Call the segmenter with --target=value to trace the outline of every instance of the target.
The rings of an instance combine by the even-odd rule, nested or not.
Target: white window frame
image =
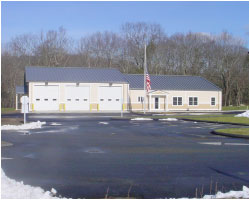
[[[182,96],[173,96],[172,99],[172,105],[175,106],[183,106],[183,98]],[[177,105],[174,105],[174,98],[177,98]],[[181,105],[178,104],[178,98],[181,98],[182,100],[181,101]]]
[[[137,101],[139,102],[143,102],[144,97],[140,96],[138,96]]]
[[[216,106],[216,97],[211,97],[210,100],[210,105],[212,106]],[[214,98],[214,105],[212,105],[212,98]]]
[[[198,96],[188,96],[188,105],[191,106],[199,106],[199,100]],[[193,98],[193,105],[190,105],[189,98]],[[194,105],[194,98],[197,98],[197,105]]]

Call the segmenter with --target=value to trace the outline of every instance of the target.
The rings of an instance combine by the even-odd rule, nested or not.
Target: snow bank
[[[158,120],[165,121],[178,121],[178,119],[174,118],[162,118],[164,119],[160,119]]]
[[[51,191],[45,191],[41,188],[39,187],[35,187],[28,185],[24,185],[23,182],[18,182],[12,179],[8,178],[5,174],[3,170],[1,170],[1,198],[4,199],[53,199],[58,199],[58,197],[54,197],[56,194],[56,190],[52,188]]]
[[[130,120],[139,121],[152,120],[154,119],[148,118],[133,118]]]
[[[99,124],[109,125],[108,124],[110,123],[106,122],[99,122]]]
[[[42,127],[42,125],[46,124],[46,122],[42,122],[38,121],[37,122],[33,122],[20,125],[5,125],[1,126],[1,130],[22,130],[33,129],[37,129]]]
[[[202,198],[207,199],[237,199],[241,198],[245,199],[249,199],[249,188],[248,188],[245,186],[244,185],[242,191],[230,191],[226,193],[223,193],[219,191],[217,194],[213,195],[206,195]]]
[[[237,115],[234,116],[236,117],[248,117],[249,119],[249,110],[245,112]]]

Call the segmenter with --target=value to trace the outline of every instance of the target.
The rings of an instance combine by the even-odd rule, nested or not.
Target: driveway
[[[30,121],[44,121],[48,123],[41,129],[26,131],[2,131],[2,140],[13,143],[13,146],[2,148],[2,166],[7,176],[30,185],[39,186],[46,190],[55,188],[60,196],[75,198],[104,198],[109,187],[108,196],[119,197],[127,197],[129,192],[130,197],[145,198],[195,197],[197,189],[198,198],[201,194],[209,194],[211,189],[212,194],[217,190],[227,191],[232,190],[241,190],[243,185],[248,186],[249,178],[249,152],[248,140],[229,138],[221,136],[211,135],[210,131],[217,128],[236,127],[240,126],[205,123],[198,123],[183,121],[145,121],[113,120],[110,115],[101,116],[77,114],[67,114],[63,115],[57,114],[50,115],[42,114],[33,114],[28,117]]]

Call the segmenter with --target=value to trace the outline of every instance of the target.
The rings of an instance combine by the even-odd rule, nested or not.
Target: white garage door
[[[110,111],[121,110],[122,108],[122,87],[99,87],[99,110],[103,110]]]
[[[34,87],[33,96],[34,110],[37,111],[48,111],[59,110],[59,86],[53,85],[43,86],[45,85],[35,85]]]
[[[68,110],[73,110],[75,111],[80,110],[78,111],[85,110],[89,110],[89,87],[83,86],[66,86],[65,97],[65,109]]]

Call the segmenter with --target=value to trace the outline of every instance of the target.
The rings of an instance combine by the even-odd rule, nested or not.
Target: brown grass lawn
[[[1,125],[9,125],[7,124],[12,125],[19,125],[23,124],[23,118],[1,118]]]

